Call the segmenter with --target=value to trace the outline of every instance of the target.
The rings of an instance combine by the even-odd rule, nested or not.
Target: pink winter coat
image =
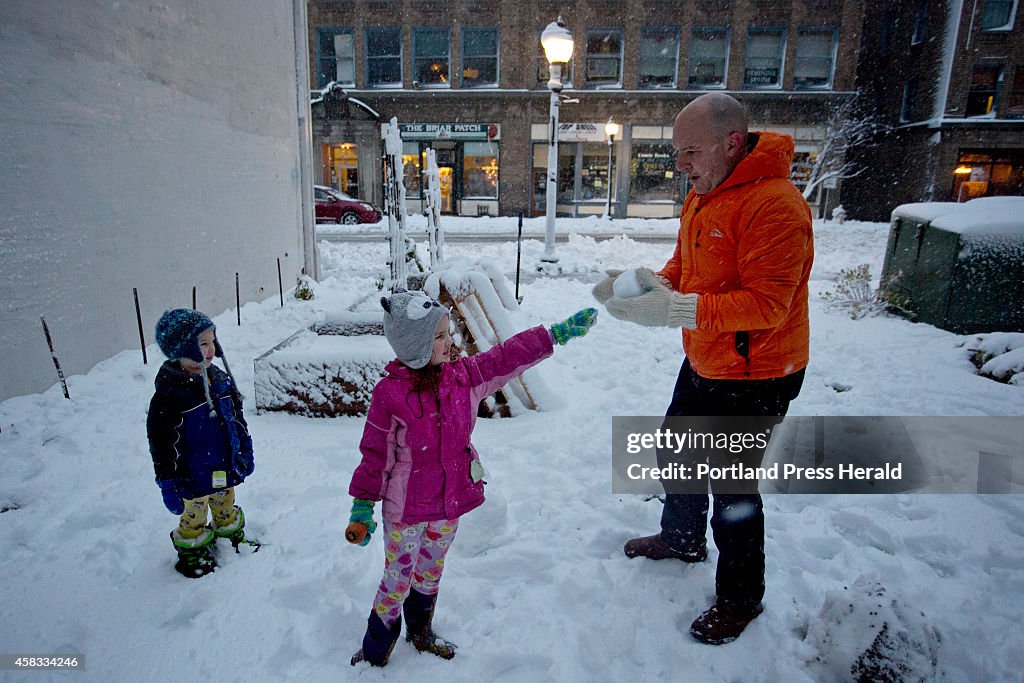
[[[430,395],[417,396],[414,392],[414,371],[394,360],[385,367],[386,373],[374,389],[360,446],[362,458],[352,477],[348,493],[353,497],[374,501],[383,500],[382,518],[393,522],[412,523],[457,518],[484,502],[484,481],[473,482],[470,475],[471,462],[479,457],[470,441],[480,401],[497,390],[508,381],[553,353],[552,339],[547,328],[539,326],[520,333],[487,351],[443,366],[439,385],[440,413],[436,412],[436,403]]]

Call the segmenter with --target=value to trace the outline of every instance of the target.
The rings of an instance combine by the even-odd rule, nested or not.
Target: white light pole
[[[558,259],[554,252],[555,246],[555,218],[557,199],[557,188],[558,134],[560,95],[563,85],[561,79],[562,64],[570,61],[574,47],[572,35],[566,28],[563,19],[559,16],[556,22],[550,23],[542,32],[541,41],[549,66],[550,78],[547,85],[550,90],[549,143],[546,194],[546,220],[545,247],[539,268],[543,269],[544,263],[556,264]]]
[[[613,121],[612,117],[609,117],[608,121],[605,125],[605,131],[608,142],[608,175],[607,182],[608,186],[607,203],[605,218],[611,221],[612,217],[613,157],[613,151],[614,139],[621,127]]]

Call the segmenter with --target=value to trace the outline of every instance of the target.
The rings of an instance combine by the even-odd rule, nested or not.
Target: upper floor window
[[[794,58],[793,80],[795,88],[827,88],[831,86],[836,48],[837,32],[835,28],[827,27],[801,27],[798,33]]]
[[[318,28],[317,33],[317,81],[320,88],[333,81],[341,85],[354,85],[355,80],[354,47],[353,34],[351,29]]]
[[[679,46],[679,30],[674,28],[642,28],[641,33],[639,51],[639,88],[675,88]]]
[[[911,41],[911,45],[915,45],[921,43],[925,38],[927,28],[928,20],[929,0],[918,0],[918,4],[915,13],[914,28]]]
[[[413,80],[422,86],[450,86],[449,72],[450,56],[450,31],[446,28],[420,28],[413,30]]]
[[[745,57],[743,86],[749,88],[767,88],[780,87],[785,46],[785,33],[783,29],[778,27],[750,27],[748,31]]]
[[[550,79],[550,66],[540,41],[540,35],[538,32],[536,45],[538,49],[537,58],[537,83],[541,85],[546,85]],[[564,87],[572,87],[574,74],[573,61],[566,63],[562,63],[561,76],[561,81]]]
[[[462,35],[462,86],[467,87],[496,86],[498,82],[498,28],[464,28]]]
[[[1010,118],[1024,118],[1024,66],[1019,66],[1016,70],[1011,90],[1010,90],[1005,111],[1006,116]]]
[[[694,26],[690,43],[688,73],[688,84],[689,88],[702,87],[725,88],[726,78],[729,47],[729,31],[727,27],[704,26]]]
[[[1017,0],[984,0],[981,17],[981,29],[987,31],[1011,30],[1013,27],[1017,5]]]
[[[1003,69],[1001,65],[975,65],[973,69],[965,114],[968,117],[994,114],[994,110],[999,87],[1003,76]]]
[[[402,86],[402,59],[401,28],[366,28],[366,45],[367,87]]]
[[[622,46],[622,31],[617,29],[587,31],[586,39],[585,81],[588,86],[621,86]]]

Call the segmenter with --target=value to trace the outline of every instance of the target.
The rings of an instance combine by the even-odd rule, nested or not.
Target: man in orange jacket
[[[776,425],[800,390],[809,353],[808,280],[814,253],[810,208],[789,178],[794,146],[791,137],[768,132],[749,133],[743,104],[722,92],[698,96],[679,113],[674,123],[672,144],[677,153],[676,169],[688,174],[692,188],[684,202],[675,253],[658,273],[640,267],[635,277],[646,293],[633,298],[613,297],[614,270],[593,291],[614,317],[647,326],[682,327],[685,357],[666,416],[743,416],[760,418],[760,425]],[[714,502],[711,524],[718,553],[715,604],[693,622],[690,633],[703,643],[718,644],[733,641],[760,612],[764,588],[764,515],[755,480],[710,481]],[[667,483],[660,534],[629,540],[624,549],[627,556],[700,562],[706,559],[707,480]],[[760,466],[765,449],[752,449],[741,456],[743,465]],[[705,453],[686,452],[690,465],[708,458]]]

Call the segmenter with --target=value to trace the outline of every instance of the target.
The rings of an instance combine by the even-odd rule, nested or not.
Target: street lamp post
[[[550,91],[549,126],[548,139],[549,143],[546,194],[546,218],[545,247],[539,268],[543,270],[544,264],[553,264],[558,262],[558,258],[555,254],[555,218],[557,199],[557,188],[558,134],[560,95],[563,85],[561,79],[562,64],[571,60],[574,45],[571,33],[566,28],[563,20],[560,15],[556,22],[550,23],[542,32],[541,41],[549,66],[550,78],[547,84]]]
[[[618,124],[614,122],[610,116],[605,126],[605,131],[608,142],[608,175],[607,182],[608,186],[606,211],[605,216],[608,220],[612,220],[612,203],[613,171],[613,153],[614,139],[620,128]]]

